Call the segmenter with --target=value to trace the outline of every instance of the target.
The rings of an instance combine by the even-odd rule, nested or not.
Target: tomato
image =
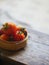
[[[17,26],[13,24],[11,27],[11,29],[14,36],[18,30],[20,30],[18,26],[17,28]]]
[[[1,36],[0,34],[0,39],[7,40],[8,40],[8,36],[6,34],[2,34]]]
[[[17,31],[17,32],[14,37],[15,42],[16,41],[20,41],[24,39],[25,37],[24,33],[20,31]]]
[[[11,34],[15,34],[18,29],[19,28],[15,26],[17,25],[10,23],[5,23],[2,28],[2,31],[4,31],[4,34],[11,35]]]
[[[0,37],[2,39],[10,41],[14,40],[15,41],[20,41],[24,39],[25,38],[24,29],[23,27],[23,29],[19,27],[12,23],[5,23],[2,27],[0,33],[1,36]]]

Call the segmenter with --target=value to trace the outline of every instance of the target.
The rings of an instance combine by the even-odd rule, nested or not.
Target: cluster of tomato
[[[25,38],[25,34],[24,33],[21,29],[21,28],[12,23],[7,23],[3,24],[2,28],[0,30],[0,39],[11,41],[20,41],[24,39]]]

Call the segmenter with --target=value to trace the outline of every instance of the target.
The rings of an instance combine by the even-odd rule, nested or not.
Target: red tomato
[[[15,41],[20,41],[23,40],[25,37],[24,33],[21,32],[21,31],[17,31],[17,33],[15,34],[14,39]],[[21,33],[20,32],[21,32]]]
[[[15,34],[18,29],[15,24],[9,23],[5,23],[2,28],[2,31],[4,31],[4,34],[11,35],[11,34]]]
[[[24,29],[22,29],[14,24],[12,23],[5,23],[1,29],[0,33],[1,37],[0,35],[0,38],[5,40],[9,39],[7,40],[12,40],[19,41],[24,39],[25,37],[24,32],[23,34]],[[3,35],[1,35],[1,34],[2,34]]]
[[[2,34],[0,37],[0,39],[7,40],[8,40],[8,36],[6,34]]]

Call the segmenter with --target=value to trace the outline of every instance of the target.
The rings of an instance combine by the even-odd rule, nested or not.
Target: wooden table
[[[49,65],[49,35],[39,32],[36,31],[31,29],[32,28],[26,30],[28,30],[28,40],[27,44],[25,48],[18,51],[17,50],[15,54],[14,52],[14,54],[9,56],[8,53],[6,55],[2,54],[8,58],[12,59],[19,62],[29,65]],[[11,53],[12,53],[12,52],[11,51]]]
[[[1,23],[2,21],[14,21],[16,24],[20,24],[24,26],[27,28],[27,31],[28,31],[28,41],[26,47],[24,49],[21,49],[22,50],[16,51],[14,54],[13,52],[10,52],[8,56],[8,52],[6,51],[6,54],[5,54],[5,51],[2,52],[0,49],[0,55],[2,55],[2,56],[6,56],[6,57],[14,60],[28,65],[49,65],[49,35],[33,30],[30,26],[24,23],[22,23],[18,21],[18,22],[16,20],[9,16],[7,12],[4,12],[4,15],[2,15],[2,20],[1,20]],[[13,55],[10,55],[10,53]],[[6,15],[4,16],[4,15]],[[4,17],[5,17],[5,18]]]

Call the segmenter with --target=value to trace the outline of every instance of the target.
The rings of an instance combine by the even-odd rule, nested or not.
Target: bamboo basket
[[[20,41],[16,42],[18,41],[7,41],[0,39],[0,48],[3,49],[13,51],[18,50],[25,47],[27,42],[28,36],[26,31],[25,37],[26,36],[24,40]]]

